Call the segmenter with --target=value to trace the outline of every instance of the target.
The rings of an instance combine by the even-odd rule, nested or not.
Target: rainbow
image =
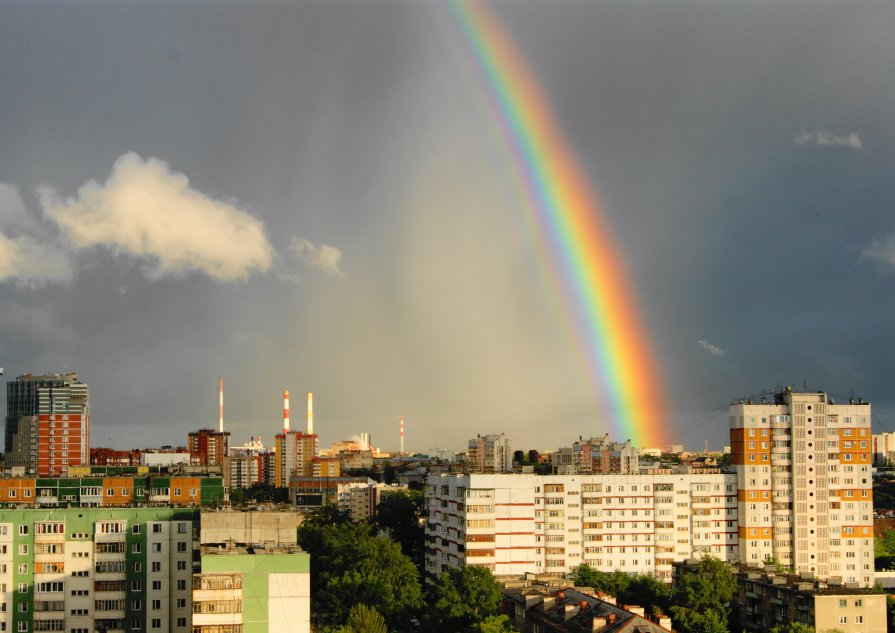
[[[664,446],[668,438],[666,421],[667,409],[663,383],[627,272],[599,202],[567,141],[555,122],[551,107],[507,32],[484,4],[476,0],[456,0],[449,5],[471,53],[516,162],[540,238],[544,240],[557,273],[563,280],[589,368],[598,391],[599,409],[616,441],[630,439],[637,446]]]

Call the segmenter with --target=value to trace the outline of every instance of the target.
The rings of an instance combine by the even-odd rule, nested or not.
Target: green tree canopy
[[[488,620],[489,616],[497,616],[501,595],[500,586],[489,570],[481,567],[466,566],[461,568],[452,568],[439,576],[431,592],[430,605],[427,615],[427,630],[443,633],[469,632],[478,630],[501,631],[498,627],[504,625],[498,620]],[[484,625],[489,628],[481,629]]]
[[[699,562],[695,570],[681,574],[675,581],[672,597],[673,606],[669,609],[674,620],[675,629],[683,633],[713,633],[727,630],[728,621],[730,610],[728,606],[736,592],[736,580],[730,567],[721,560],[706,555]]]
[[[401,552],[399,545],[388,538],[374,535],[370,525],[347,522],[324,524],[315,519],[303,523],[299,529],[299,543],[311,555],[312,609],[319,614],[327,614],[330,620],[338,624],[346,623],[352,607],[361,603],[375,607],[390,626],[407,618],[412,612],[422,606],[422,592],[416,567],[410,559]]]
[[[425,515],[425,500],[422,491],[401,492],[389,493],[381,498],[376,515],[373,519],[374,526],[384,531],[399,544],[403,553],[411,558],[419,569],[423,569],[425,552],[424,541],[425,537],[423,520]]]
[[[385,620],[377,610],[362,603],[359,603],[351,608],[348,615],[348,620],[346,624],[335,629],[334,633],[389,633]]]

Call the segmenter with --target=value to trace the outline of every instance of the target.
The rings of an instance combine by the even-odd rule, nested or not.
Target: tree
[[[726,631],[730,612],[728,605],[736,592],[736,581],[730,567],[718,559],[706,555],[699,562],[695,570],[684,573],[676,580],[672,596],[672,605],[669,610],[674,620],[676,629],[683,633],[712,633]]]
[[[676,606],[672,606],[670,610],[675,626],[675,630],[684,633],[729,633],[727,622],[727,614],[712,608],[708,609],[701,613],[690,609]]]
[[[399,545],[386,537],[373,535],[371,525],[362,523],[356,524],[349,521],[338,523],[323,523],[319,519],[332,511],[322,511],[301,525],[299,529],[299,544],[311,555],[312,611],[339,625],[346,623],[352,606],[362,603],[376,608],[390,626],[402,621],[422,605],[422,592],[417,569],[411,560],[401,552]]]
[[[524,451],[520,450],[516,450],[513,454],[513,464],[525,464],[525,455]]]
[[[508,616],[502,614],[489,616],[482,621],[473,625],[470,629],[476,633],[517,633],[517,630]]]
[[[529,464],[537,464],[539,459],[539,453],[536,449],[532,449],[528,451],[528,460]]]
[[[482,567],[466,566],[459,568],[450,568],[438,577],[432,591],[429,611],[427,615],[428,630],[447,633],[469,632],[479,630],[475,626],[488,626],[487,631],[495,631],[494,627],[500,625],[494,620],[488,620],[489,616],[496,616],[501,598],[500,586],[489,570]]]
[[[621,571],[605,572],[599,571],[586,564],[582,564],[571,571],[570,577],[577,586],[588,587],[615,597],[620,604],[639,605],[652,614],[666,613],[671,603],[671,591],[668,585],[647,574],[637,574],[631,575]]]
[[[401,492],[389,493],[382,497],[378,506],[376,515],[373,519],[374,526],[385,532],[400,545],[402,552],[413,560],[419,569],[423,570],[425,553],[425,532],[423,522],[425,514],[425,498],[421,491]]]
[[[346,625],[337,628],[334,633],[389,633],[385,620],[377,610],[362,603],[359,603],[350,609]]]
[[[791,622],[784,625],[777,625],[771,629],[771,633],[815,633],[815,628],[807,624],[800,622]],[[831,633],[831,631],[826,632]]]

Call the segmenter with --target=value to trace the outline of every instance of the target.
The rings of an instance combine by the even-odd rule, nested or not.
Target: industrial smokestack
[[[313,393],[308,391],[307,396],[307,435],[313,435],[314,431],[313,424]]]
[[[290,430],[289,411],[289,393],[286,389],[283,393],[284,404],[283,415],[283,424],[284,434]]]
[[[400,454],[404,454],[404,419],[402,415],[400,418]]]
[[[223,378],[219,376],[219,432],[223,433],[224,429],[223,424]]]

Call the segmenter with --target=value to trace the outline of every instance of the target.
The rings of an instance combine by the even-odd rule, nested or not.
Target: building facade
[[[468,449],[465,462],[468,471],[478,473],[507,473],[512,472],[512,451],[510,441],[502,434],[497,435],[480,435],[468,441]]]
[[[198,510],[169,508],[75,508],[44,510],[0,510],[0,629],[20,633],[36,631],[101,631],[188,632],[191,619],[190,588],[193,569],[193,543],[198,525]]]
[[[193,614],[192,633],[240,633],[244,631],[258,633],[310,633],[310,555],[297,549],[274,548],[270,550],[240,549],[232,551],[205,550],[201,558],[202,573],[193,578]]]
[[[313,477],[313,461],[318,449],[318,436],[314,434],[309,434],[299,431],[284,430],[284,432],[275,436],[275,450],[276,456],[274,486],[284,488],[289,487],[290,479],[294,477]]]
[[[230,433],[226,431],[219,431],[212,429],[199,429],[188,434],[188,447],[191,457],[191,461],[194,465],[222,467],[225,459],[228,454],[229,437]]]
[[[739,620],[737,629],[749,633],[762,633],[775,627],[797,622],[813,627],[818,632],[837,630],[850,633],[885,633],[887,629],[886,594],[867,588],[858,588],[856,583],[844,584],[835,579],[828,582],[815,578],[812,573],[792,574],[782,573],[774,566],[754,568],[739,565],[736,571],[737,591],[735,598]],[[674,566],[676,574],[696,564],[692,562]]]
[[[480,565],[499,575],[519,575],[527,573],[566,573],[584,562],[598,569],[650,574],[670,580],[673,562],[707,554],[728,561],[739,560],[736,475],[715,472],[661,472],[638,475],[611,475],[553,476],[498,474],[430,475],[425,489],[428,514],[426,526],[427,553],[426,570],[428,577],[437,577],[449,567]]]
[[[16,381],[7,383],[7,414],[5,420],[5,464],[7,468],[21,467],[25,473],[43,476],[57,476],[65,473],[69,466],[89,464],[90,450],[90,403],[88,386],[78,380],[76,373],[36,375],[27,374],[17,377]]]
[[[872,435],[873,441],[873,465],[878,466],[890,466],[895,464],[895,432],[885,432]]]
[[[872,445],[870,404],[861,400],[836,405],[822,392],[800,393],[787,389],[776,394],[773,402],[738,401],[730,405],[731,457],[737,476],[740,555],[744,563],[757,564],[772,556],[784,566],[825,578],[832,577],[870,587],[874,582],[873,512],[871,467]]]

